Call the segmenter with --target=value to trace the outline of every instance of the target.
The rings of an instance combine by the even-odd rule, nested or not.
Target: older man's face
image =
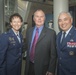
[[[59,14],[58,22],[59,26],[63,31],[67,31],[72,25],[72,19],[68,14],[64,13],[60,15]]]
[[[34,15],[34,21],[36,25],[36,26],[40,27],[40,26],[44,25],[45,17],[45,16],[44,12],[40,11],[36,11]]]

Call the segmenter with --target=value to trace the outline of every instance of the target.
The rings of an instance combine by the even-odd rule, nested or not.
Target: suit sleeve
[[[6,75],[6,53],[8,45],[7,38],[8,37],[4,34],[3,33],[0,37],[0,75]]]
[[[54,31],[51,38],[51,42],[50,53],[50,59],[49,68],[49,72],[55,73],[56,66],[56,62],[57,58],[56,60],[57,56],[56,45],[56,33]]]

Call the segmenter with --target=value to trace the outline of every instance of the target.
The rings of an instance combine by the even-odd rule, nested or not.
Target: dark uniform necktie
[[[17,34],[17,37],[20,44],[21,42],[21,40],[19,34]]]
[[[30,61],[33,62],[34,62],[34,60],[35,48],[38,38],[39,29],[37,27],[34,39],[31,47],[30,56]]]
[[[65,36],[66,32],[63,32],[62,35],[63,35],[61,43],[62,45],[65,39]]]

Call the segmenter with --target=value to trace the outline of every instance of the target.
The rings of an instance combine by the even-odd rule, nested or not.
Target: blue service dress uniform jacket
[[[22,48],[23,44],[22,35],[20,34],[21,43],[19,43],[19,42],[16,35],[14,33],[12,29],[9,30],[9,31],[0,35],[0,75],[21,75],[21,69],[22,55]]]
[[[61,46],[60,41],[62,33],[62,32],[59,33],[57,37],[57,46],[58,60],[58,65],[57,69],[58,75],[76,75],[76,30],[73,26],[70,31],[66,37],[62,45]]]

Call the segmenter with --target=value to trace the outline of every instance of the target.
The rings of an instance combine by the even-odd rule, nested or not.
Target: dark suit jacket
[[[56,39],[56,36],[55,31],[48,28],[44,27],[38,39],[38,41],[36,45],[35,54],[34,69],[35,67],[35,75],[42,75],[42,72],[45,70],[46,73],[48,71],[54,73],[55,72],[56,60],[56,41],[55,43]],[[27,31],[26,37],[27,39],[26,38],[27,42],[27,50],[26,65],[26,69],[25,67],[26,71],[25,69],[25,75],[27,75],[27,74],[29,67],[29,60],[30,62],[29,58],[29,54],[30,46],[32,38],[34,27],[32,28]]]
[[[72,27],[72,28],[66,37],[61,47],[60,41],[62,32],[59,33],[57,37],[57,46],[58,60],[58,75],[76,75],[76,28]]]
[[[21,75],[21,68],[22,54],[22,48],[23,42],[22,44],[23,40],[22,42],[22,36],[20,33],[21,42],[20,44],[16,36],[12,30],[11,28],[9,31],[0,35],[0,75]]]

